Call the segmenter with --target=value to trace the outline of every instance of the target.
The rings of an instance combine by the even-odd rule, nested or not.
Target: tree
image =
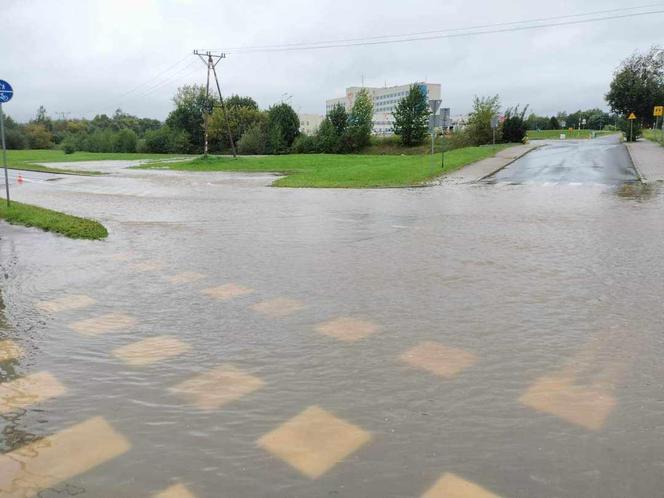
[[[329,115],[320,124],[316,134],[317,147],[320,152],[327,153],[335,153],[339,152],[340,144],[340,136],[336,128]]]
[[[523,142],[526,136],[528,128],[526,121],[524,117],[528,107],[527,105],[520,113],[518,104],[515,108],[508,108],[505,112],[505,118],[502,124],[502,138],[505,143],[516,143]]]
[[[654,105],[664,105],[664,50],[655,45],[645,54],[636,53],[622,62],[614,74],[614,78],[610,85],[609,91],[606,95],[606,99],[612,111],[622,116],[626,116],[633,111],[639,120],[645,125],[651,125],[654,121],[652,114]]]
[[[428,119],[430,112],[427,100],[427,95],[422,85],[416,84],[411,86],[408,95],[401,100],[397,105],[394,112],[394,121],[393,130],[395,134],[400,136],[403,145],[410,146],[421,144],[424,140],[428,133]]]
[[[561,126],[556,116],[552,116],[549,121],[549,128],[547,129],[556,130],[560,130],[561,128]]]
[[[51,147],[52,143],[52,136],[44,124],[35,122],[25,125],[25,134],[28,140],[29,147],[32,149],[47,149]]]
[[[271,153],[277,154],[286,153],[299,133],[299,118],[291,106],[285,103],[281,103],[273,106],[268,109],[267,125],[268,133],[268,146]]]
[[[232,96],[224,100],[224,105],[226,108],[241,107],[252,109],[258,112],[259,108],[258,105],[254,99],[250,97],[246,96],[232,95]]]
[[[473,109],[469,116],[467,125],[465,131],[468,135],[470,143],[477,146],[492,143],[494,131],[491,126],[492,118],[497,117],[500,110],[500,99],[498,95],[492,97],[474,98]],[[500,141],[500,130],[496,130],[496,141]]]
[[[173,98],[176,108],[168,116],[165,124],[174,130],[181,130],[186,132],[190,138],[192,150],[202,151],[204,142],[204,114],[211,113],[214,105],[214,98],[206,96],[206,92],[204,87],[197,85],[187,85],[178,89],[176,96]]]
[[[353,104],[351,111],[348,117],[348,126],[346,132],[341,136],[345,136],[344,142],[349,150],[358,150],[369,144],[373,125],[373,104],[367,90],[363,87],[358,93]]]
[[[330,111],[327,116],[334,128],[338,136],[342,136],[345,132],[347,128],[348,124],[348,114],[344,106],[338,102]]]
[[[219,107],[215,108],[209,120],[208,126],[210,139],[215,148],[219,150],[226,150],[230,149],[230,143],[228,137],[228,129],[230,128],[234,143],[237,143],[246,131],[254,125],[266,123],[267,118],[265,113],[252,106],[238,105],[229,105],[226,103],[223,109]]]
[[[258,123],[253,125],[243,134],[238,142],[238,152],[241,154],[265,154],[267,149],[267,142],[266,123]]]
[[[128,128],[124,128],[115,134],[113,138],[113,152],[136,152],[137,146],[137,135],[133,130]]]

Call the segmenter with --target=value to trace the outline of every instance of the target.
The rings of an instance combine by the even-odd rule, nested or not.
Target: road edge
[[[637,175],[639,182],[643,184],[647,184],[648,182],[647,178],[643,175],[639,167],[637,162],[634,157],[629,142],[623,143],[623,144],[627,151],[631,162],[634,169]]]
[[[538,144],[540,145],[535,145],[531,148],[525,151],[519,155],[515,157],[510,160],[505,164],[499,167],[495,170],[481,177],[473,182],[474,183],[480,182],[494,175],[507,167],[523,157],[531,152],[547,145],[548,144]]]

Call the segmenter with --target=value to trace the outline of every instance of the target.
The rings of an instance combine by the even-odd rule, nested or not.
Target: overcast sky
[[[111,112],[118,107],[131,114],[164,119],[173,106],[171,98],[180,84],[205,82],[205,65],[189,53],[196,48],[221,48],[343,39],[456,28],[656,4],[652,1],[601,0],[538,2],[531,0],[447,0],[443,1],[343,0],[1,0],[2,24],[0,31],[0,77],[14,85],[15,95],[4,111],[21,121],[30,119],[42,103],[52,117],[58,112],[69,112],[71,118]],[[469,112],[473,96],[500,94],[503,105],[528,104],[538,115],[605,105],[603,98],[615,67],[635,50],[645,50],[655,43],[664,44],[664,13],[646,16],[540,29],[396,44],[285,52],[230,54],[219,66],[223,92],[254,96],[262,108],[286,98],[298,112],[324,113],[326,98],[343,95],[345,87],[361,84],[363,75],[366,86],[394,85],[423,80],[442,84],[444,105],[455,114]],[[646,10],[664,10],[664,2]]]

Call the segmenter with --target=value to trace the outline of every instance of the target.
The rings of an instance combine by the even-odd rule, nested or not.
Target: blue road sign
[[[0,80],[0,104],[8,102],[12,98],[13,94],[13,90],[10,84],[4,80]]]

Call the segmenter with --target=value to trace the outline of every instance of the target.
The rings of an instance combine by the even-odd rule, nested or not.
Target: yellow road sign
[[[660,117],[664,115],[664,106],[655,106],[654,109],[653,116],[658,117]]]
[[[631,112],[627,119],[630,120],[634,120],[636,119],[636,115],[632,112],[632,114]]]

